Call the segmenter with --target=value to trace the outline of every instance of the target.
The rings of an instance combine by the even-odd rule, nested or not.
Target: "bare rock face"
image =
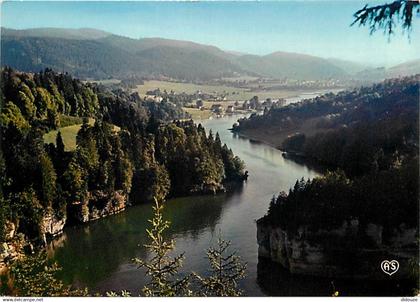
[[[418,260],[418,247],[416,237],[418,233],[416,229],[407,228],[403,225],[393,231],[385,242],[382,226],[370,224],[362,228],[356,219],[352,221],[343,223],[342,227],[336,229],[311,231],[305,227],[301,227],[295,232],[291,234],[277,226],[271,226],[257,221],[257,238],[259,247],[258,251],[259,257],[266,258],[278,263],[293,274],[318,276],[325,277],[363,279],[410,278],[413,259]],[[380,265],[383,260],[398,260],[400,265],[399,270],[392,276],[383,273]]]
[[[97,190],[89,193],[87,201],[78,203],[73,205],[71,211],[72,218],[73,218],[77,221],[82,223],[95,220],[110,215],[118,213],[125,210],[127,204],[128,196],[122,191],[117,191],[108,193],[103,191]]]
[[[55,215],[56,214],[50,213],[43,217],[40,228],[44,243],[46,243],[47,239],[47,237],[51,238],[61,234],[66,223],[66,218],[65,216],[60,218]]]
[[[5,224],[5,240],[8,241],[13,239],[16,233],[16,225],[10,221],[6,221]]]
[[[10,237],[4,242],[0,242],[0,274],[1,274],[7,271],[8,266],[22,255],[24,247],[27,244],[22,234],[13,233],[13,236]],[[9,222],[6,222],[6,235],[11,236],[10,229],[9,229],[13,223]],[[14,231],[16,227],[12,227]]]

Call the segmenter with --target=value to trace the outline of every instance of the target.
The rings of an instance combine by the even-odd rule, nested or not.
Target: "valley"
[[[0,296],[33,299],[48,297],[155,298],[180,297],[368,297],[375,296],[412,297],[419,295],[419,121],[420,87],[419,28],[420,2],[404,0],[369,5],[361,1],[303,1],[5,1],[2,5],[0,35]]]

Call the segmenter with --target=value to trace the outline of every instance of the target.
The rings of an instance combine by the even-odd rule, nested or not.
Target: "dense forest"
[[[226,145],[222,145],[218,134],[206,133],[203,127],[187,120],[179,120],[185,114],[171,103],[165,102],[158,104],[144,101],[136,94],[130,94],[122,90],[111,90],[96,84],[84,83],[68,75],[47,70],[35,74],[19,72],[7,67],[1,72],[1,108],[0,121],[1,133],[0,242],[10,235],[10,225],[29,239],[37,239],[52,235],[66,224],[89,221],[124,209],[126,205],[147,202],[155,198],[161,199],[175,196],[223,191],[227,183],[243,181],[243,163]],[[66,148],[60,130],[73,125],[80,126],[76,139],[76,147],[73,151]],[[55,143],[46,144],[43,138],[45,134],[58,129]]]
[[[331,171],[324,176],[310,180],[299,180],[287,195],[284,191],[271,201],[268,214],[258,222],[276,225],[294,233],[302,225],[314,230],[339,228],[345,222],[356,218],[363,227],[370,223],[384,227],[383,239],[385,243],[394,229],[401,228],[417,228],[418,221],[419,171],[418,149],[419,143],[418,119],[419,109],[419,76],[401,79],[390,80],[373,86],[340,93],[336,95],[330,94],[295,105],[273,109],[265,115],[241,121],[240,127],[248,127],[260,123],[264,125],[271,123],[279,127],[284,127],[293,132],[308,119],[317,118],[317,131],[311,135],[297,132],[290,136],[283,142],[282,149],[328,166]]]
[[[59,28],[18,30],[2,27],[1,32],[2,36],[1,47],[1,61],[3,65],[8,65],[23,71],[34,72],[47,67],[57,70],[65,70],[80,78],[86,78],[105,79],[109,78],[128,79],[139,77],[151,77],[155,78],[166,77],[183,81],[195,81],[199,82],[241,75],[247,75],[279,79],[315,81],[337,79],[343,80],[358,79],[363,76],[370,78],[381,79],[389,75],[385,69],[376,70],[353,62],[336,60],[301,54],[277,51],[263,56],[248,54],[237,54],[222,50],[216,47],[184,41],[155,38],[134,39],[93,29],[67,29]],[[414,70],[419,70],[418,63],[412,65]]]

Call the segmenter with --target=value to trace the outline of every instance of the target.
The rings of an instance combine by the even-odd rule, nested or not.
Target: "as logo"
[[[399,268],[399,263],[397,260],[393,260],[389,261],[387,260],[385,260],[381,262],[381,268],[385,274],[391,275],[397,272]]]

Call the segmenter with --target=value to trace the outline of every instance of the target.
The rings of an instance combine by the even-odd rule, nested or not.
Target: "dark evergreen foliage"
[[[267,116],[261,118],[261,122],[284,120],[288,116],[292,116],[292,123],[301,123],[314,117],[329,116],[328,123],[324,122],[317,134],[310,136],[300,133],[290,136],[283,144],[283,149],[299,154],[328,166],[333,171],[312,180],[299,180],[287,195],[284,191],[271,201],[268,214],[258,222],[278,225],[291,232],[295,232],[301,227],[316,231],[320,229],[327,230],[340,228],[343,224],[356,219],[363,229],[370,223],[382,226],[384,230],[384,242],[390,238],[390,234],[396,229],[405,227],[418,228],[419,164],[419,129],[418,125],[419,103],[419,83],[417,77],[394,80],[350,92],[343,92],[336,95],[328,95],[293,106],[274,110]],[[251,124],[257,122],[250,119]]]
[[[420,16],[420,2],[413,0],[397,0],[390,3],[384,3],[386,4],[372,6],[366,5],[354,14],[355,21],[351,25],[358,24],[361,26],[369,26],[371,33],[372,33],[382,28],[386,34],[390,35],[394,33],[394,28],[399,22],[403,29],[408,31],[411,29],[413,16]]]
[[[42,219],[51,214],[56,217],[72,216],[73,208],[87,204],[92,195],[101,193],[103,197],[116,192],[125,198],[129,197],[133,203],[149,202],[155,198],[163,199],[167,197],[199,193],[216,192],[224,189],[224,183],[242,180],[243,164],[226,146],[222,147],[220,139],[214,140],[212,136],[207,137],[204,129],[190,121],[186,122],[170,121],[185,117],[182,110],[167,103],[151,104],[140,99],[137,94],[130,94],[120,89],[110,90],[97,85],[85,84],[65,74],[58,74],[48,69],[36,74],[21,73],[6,67],[2,72],[2,103],[6,104],[0,113],[2,143],[0,165],[2,171],[0,205],[0,221],[11,220],[19,226],[19,231],[32,238],[39,237]],[[59,127],[59,121],[64,121],[66,126],[82,122],[76,141],[76,151],[66,151],[61,133],[57,133],[56,144],[43,144],[43,134]],[[88,118],[95,121],[93,125]]]

